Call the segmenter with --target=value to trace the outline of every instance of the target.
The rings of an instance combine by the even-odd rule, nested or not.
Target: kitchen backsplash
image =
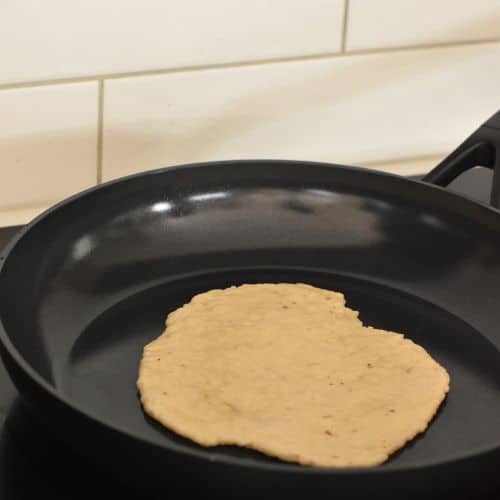
[[[73,193],[97,183],[142,170],[195,161],[246,158],[307,159],[365,166],[403,174],[427,171],[500,106],[500,0],[210,0],[115,0],[82,2],[63,0],[3,0],[0,4],[0,225],[23,223],[48,206]]]

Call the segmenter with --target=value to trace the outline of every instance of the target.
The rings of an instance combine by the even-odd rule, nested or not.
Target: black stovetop
[[[46,495],[50,498],[59,498],[86,499],[97,496],[102,498],[108,495],[126,500],[145,497],[134,495],[130,490],[108,478],[105,472],[74,452],[48,434],[37,422],[36,418],[20,399],[0,361],[0,500],[9,500],[32,499]],[[487,201],[491,179],[491,172],[484,169],[476,169],[465,174],[452,184],[451,188],[481,201]],[[0,229],[0,250],[4,247],[21,226]]]

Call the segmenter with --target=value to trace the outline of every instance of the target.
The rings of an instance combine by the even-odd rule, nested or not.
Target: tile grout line
[[[347,36],[348,25],[349,19],[349,0],[344,0],[344,9],[343,20],[341,38],[341,52],[344,53],[346,52]]]
[[[57,203],[60,199],[45,200],[34,203],[30,203],[17,205],[10,205],[10,204],[0,207],[0,214],[7,213],[17,212],[31,210],[44,210],[49,207]]]
[[[371,160],[364,162],[362,162],[360,166],[365,167],[373,167],[379,165],[385,165],[389,166],[396,165],[399,163],[406,163],[422,161],[431,160],[438,158],[444,158],[447,153],[435,153],[431,154],[419,155],[408,157],[394,158],[378,160]]]
[[[127,78],[163,75],[177,73],[224,69],[251,67],[298,62],[304,62],[355,56],[387,54],[414,51],[493,44],[500,42],[500,37],[486,39],[424,44],[408,46],[385,47],[366,49],[349,50],[344,52],[329,52],[307,55],[271,58],[267,59],[236,62],[205,64],[158,69],[93,75],[84,76],[10,83],[0,84],[0,91],[54,85],[91,82],[98,80],[113,80]]]
[[[100,79],[98,83],[98,105],[97,128],[97,146],[96,169],[96,184],[102,183],[103,173],[103,132],[104,110],[104,80]]]

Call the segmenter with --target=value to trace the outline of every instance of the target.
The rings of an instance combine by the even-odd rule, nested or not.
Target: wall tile
[[[242,158],[275,158],[304,159],[354,164],[441,154],[452,149],[500,106],[499,82],[500,78],[500,42],[480,45],[341,57],[318,60],[190,72],[112,80],[105,83],[104,124],[104,178],[108,179],[142,170],[195,161]]]
[[[411,159],[395,159],[382,162],[373,163],[369,162],[365,163],[361,161],[360,166],[361,166],[378,170],[399,175],[407,176],[424,174],[424,175],[431,171],[436,166],[437,166],[446,155],[442,154],[443,155],[437,155]]]
[[[349,7],[347,38],[347,50],[353,50],[441,43],[500,38],[500,0],[350,0]]]
[[[0,91],[0,170],[2,181],[0,185],[0,208],[41,204],[49,200],[56,200],[94,184],[96,180],[97,95],[97,83],[89,82],[81,84],[57,85],[51,86]]]
[[[344,0],[256,0],[244,2],[229,0],[202,1],[198,0],[112,0],[104,2],[93,0],[82,2],[55,0],[44,2],[37,0],[4,0],[0,6],[0,46],[2,50],[2,63],[0,69],[0,83],[39,80],[121,72],[135,72],[154,69],[313,54],[340,50]]]
[[[44,205],[35,207],[11,210],[0,210],[0,227],[4,227],[25,224],[29,222],[34,218],[40,214],[51,205]]]

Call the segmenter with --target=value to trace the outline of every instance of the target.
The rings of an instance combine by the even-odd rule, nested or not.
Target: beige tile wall
[[[214,0],[87,0],[83,2],[63,0],[8,0],[0,3],[0,47],[5,48],[0,75],[0,84],[30,80],[41,80],[157,70],[190,66],[199,66],[336,52],[340,49],[344,4],[343,0],[254,0],[250,1]]]
[[[476,41],[496,39],[500,38],[500,0],[349,0],[349,21],[346,47],[350,50],[367,50],[377,48],[404,47],[410,46],[445,43],[454,43],[458,41]]]
[[[97,108],[98,86],[97,82],[85,82],[29,88],[18,88],[0,91],[0,161],[2,172],[2,182],[0,188],[0,207],[16,209],[25,205],[48,203],[95,184],[96,177],[98,106]]]
[[[186,162],[218,159],[268,157],[318,160],[361,165],[406,174],[426,171],[500,106],[500,0],[264,0],[251,2],[178,0],[121,0],[79,2],[20,0],[0,4],[0,45],[3,54],[0,69],[0,225],[24,222],[57,201],[90,185],[137,171]]]
[[[325,161],[353,164],[442,153],[450,149],[491,113],[500,100],[500,43],[483,46],[474,45],[341,57],[224,69],[213,69],[200,72],[180,72],[163,75],[117,79],[105,83],[105,96],[103,175],[105,180],[144,169],[205,160],[265,157]],[[486,67],[490,68],[488,78],[476,78]]]

